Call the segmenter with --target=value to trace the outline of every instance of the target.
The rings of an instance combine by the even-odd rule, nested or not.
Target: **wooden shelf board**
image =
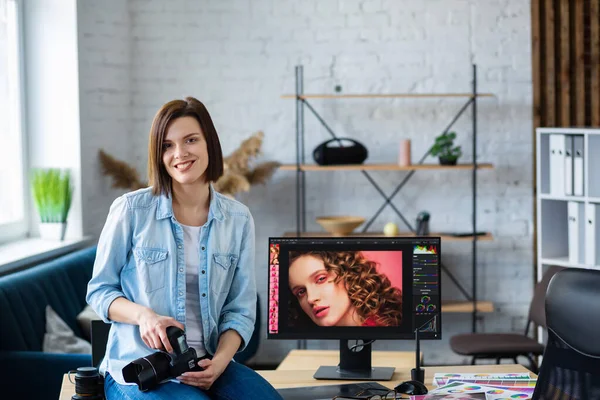
[[[412,237],[417,236],[409,232],[402,232],[395,236],[386,236],[381,232],[353,232],[345,237],[384,237],[388,238],[393,237]],[[442,240],[455,241],[472,241],[473,236],[456,236],[445,234],[440,234],[432,233],[428,236],[434,237],[439,236]],[[300,237],[309,237],[322,238],[337,237],[327,232],[305,232],[300,234]],[[486,234],[477,236],[477,241],[489,241],[493,240],[493,235],[488,232]],[[284,237],[299,237],[295,232],[285,232]]]
[[[459,164],[452,166],[436,164],[417,164],[406,166],[400,166],[396,164],[388,163],[390,164],[358,164],[336,165],[323,166],[316,164],[301,164],[300,169],[304,171],[321,171],[344,170],[383,170],[400,171],[423,170],[469,170],[473,169],[473,164]],[[294,171],[298,168],[296,164],[284,164],[279,167],[279,169],[289,171]],[[481,163],[477,164],[477,169],[493,169],[493,164],[489,163]]]
[[[474,97],[472,93],[396,93],[384,94],[386,93],[376,94],[356,93],[354,94],[305,94],[298,96],[302,99],[323,99],[346,98],[440,98],[449,97],[472,98]],[[294,94],[285,94],[280,97],[286,99],[294,99],[298,97]],[[478,93],[476,97],[494,97],[494,94],[490,93]]]
[[[464,313],[468,313],[473,312],[473,302],[469,301],[442,301],[442,312]],[[477,312],[490,313],[494,311],[494,304],[490,301],[477,301]]]

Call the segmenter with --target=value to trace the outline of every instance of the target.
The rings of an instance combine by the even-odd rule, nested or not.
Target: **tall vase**
[[[58,241],[63,241],[65,236],[66,228],[66,222],[60,223],[52,223],[42,222],[39,226],[40,236],[42,239]]]
[[[400,144],[398,164],[400,166],[407,166],[411,165],[411,142],[409,139],[405,139],[400,142]]]

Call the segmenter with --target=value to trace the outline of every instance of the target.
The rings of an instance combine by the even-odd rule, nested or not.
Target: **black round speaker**
[[[336,138],[324,142],[317,146],[313,152],[313,157],[316,163],[320,165],[332,165],[355,164],[361,164],[368,158],[368,152],[365,146],[359,142],[355,140],[347,138]]]

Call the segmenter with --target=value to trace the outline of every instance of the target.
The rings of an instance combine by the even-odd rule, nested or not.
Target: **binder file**
[[[585,215],[586,219],[585,224],[585,264],[591,266],[595,266],[597,263],[596,256],[597,240],[600,239],[600,235],[596,235],[596,204],[585,204]]]
[[[565,164],[564,154],[565,148],[565,137],[561,134],[550,134],[550,158],[549,156],[550,163],[550,194],[556,196],[565,196],[565,174],[564,170]]]
[[[573,195],[578,196],[584,196],[584,139],[583,135],[574,135],[573,142]]]
[[[584,253],[585,249],[584,248],[585,224],[583,223],[585,218],[584,211],[584,205],[585,204],[573,201],[568,201],[568,241],[569,263],[574,264],[583,264],[585,255]]]
[[[565,157],[564,161],[565,183],[565,195],[573,195],[573,135],[565,135]]]

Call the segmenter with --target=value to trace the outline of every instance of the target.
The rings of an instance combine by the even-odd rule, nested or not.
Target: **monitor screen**
[[[269,238],[269,280],[268,339],[413,339],[415,329],[419,328],[419,337],[423,339],[441,339],[440,268],[440,238],[436,237],[371,237],[345,237],[341,238]]]

